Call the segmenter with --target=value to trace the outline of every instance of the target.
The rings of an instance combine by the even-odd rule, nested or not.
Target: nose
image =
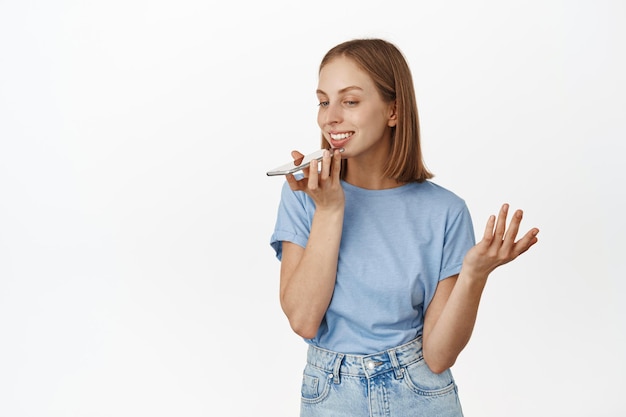
[[[340,123],[342,120],[342,111],[341,107],[339,103],[335,104],[336,103],[329,103],[326,107],[320,108],[320,124],[329,125]]]

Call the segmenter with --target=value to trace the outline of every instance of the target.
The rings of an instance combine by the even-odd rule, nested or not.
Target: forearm
[[[281,305],[294,331],[305,338],[310,338],[314,337],[331,300],[335,284],[337,269],[338,256],[343,220],[343,210],[325,211],[320,210],[315,212],[308,241],[296,265],[284,272],[285,276],[281,278]]]
[[[464,259],[462,269],[452,286],[444,281],[441,281],[426,314],[424,328],[423,348],[425,361],[434,372],[442,372],[454,364],[457,357],[469,341],[476,321],[479,304],[488,276],[494,269],[515,259],[536,243],[539,230],[535,228],[528,231],[519,241],[515,241],[523,215],[521,209],[515,212],[507,230],[506,221],[509,205],[504,203],[497,218],[492,215],[487,222],[482,240],[468,251]]]
[[[424,356],[427,363],[433,372],[442,372],[452,366],[460,353],[469,342],[476,320],[481,297],[488,277],[474,277],[462,270],[459,275],[446,303],[441,312],[436,322],[428,329],[428,333],[424,335]]]

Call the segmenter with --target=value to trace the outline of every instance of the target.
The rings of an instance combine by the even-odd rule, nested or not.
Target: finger
[[[531,247],[538,242],[537,234],[539,233],[539,229],[533,228],[524,235],[515,245],[515,255],[516,257],[525,252]]]
[[[326,150],[323,153],[322,164],[321,175],[321,179],[324,180],[329,178],[330,176],[332,159],[331,161],[331,155],[330,151]]]
[[[299,165],[304,157],[304,154],[303,154],[296,150],[291,151],[291,155],[294,161],[295,165]]]
[[[286,175],[286,179],[292,191],[300,191],[301,189],[301,181],[296,180],[293,174],[292,175],[291,173]]]
[[[313,160],[305,171],[308,172],[308,183],[307,185],[310,190],[316,190],[318,187],[319,176],[318,172],[319,168],[319,161]]]
[[[505,244],[512,245],[514,244],[523,216],[523,210],[516,210],[512,217],[508,228],[505,234],[504,241],[505,239]]]
[[[494,228],[496,219],[495,215],[491,215],[488,219],[484,232],[483,239],[485,242],[489,243],[493,240],[494,232]]]
[[[502,206],[499,213],[496,225],[495,233],[494,234],[494,238],[497,242],[501,242],[504,236],[506,228],[506,220],[508,212],[509,205],[505,203]]]
[[[334,179],[338,180],[340,179],[341,163],[342,160],[341,155],[341,151],[337,149],[335,149],[333,154],[332,167],[332,175]]]

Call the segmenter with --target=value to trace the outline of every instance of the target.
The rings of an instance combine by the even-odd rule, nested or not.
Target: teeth
[[[335,140],[339,140],[344,139],[350,136],[351,136],[352,133],[342,133],[340,134],[330,134],[331,138]]]

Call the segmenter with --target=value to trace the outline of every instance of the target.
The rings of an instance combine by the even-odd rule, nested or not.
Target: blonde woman
[[[516,210],[507,227],[508,205],[502,205],[498,216],[490,216],[481,240],[476,244],[469,210],[461,197],[434,183],[421,155],[418,114],[411,71],[398,47],[382,39],[357,39],[334,46],[320,64],[317,94],[319,101],[318,123],[322,134],[322,148],[328,149],[320,163],[286,176],[271,244],[280,262],[280,304],[293,330],[309,344],[302,383],[301,416],[463,416],[451,367],[470,339],[483,289],[492,270],[514,259],[537,242],[538,229],[533,228],[516,241],[523,212]],[[294,160],[303,154],[293,151]]]

